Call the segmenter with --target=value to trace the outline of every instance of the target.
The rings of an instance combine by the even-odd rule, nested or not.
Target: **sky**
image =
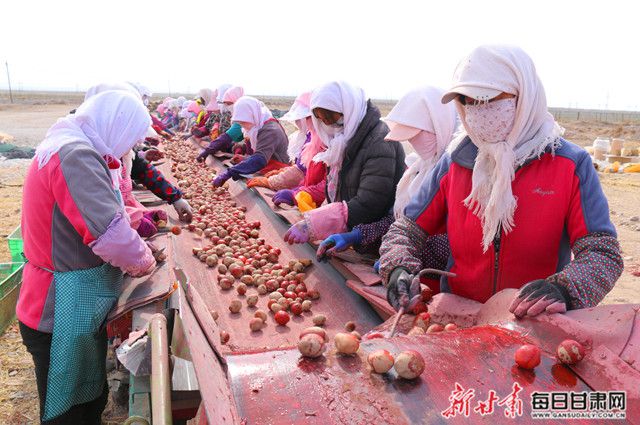
[[[244,87],[246,93],[260,95],[296,95],[331,80],[341,79],[363,88],[371,98],[398,98],[413,88],[430,84],[447,89],[457,63],[477,45],[488,43],[518,44],[532,57],[544,85],[549,106],[607,109],[640,110],[640,39],[637,21],[640,10],[639,1],[510,0],[440,1],[285,0],[169,1],[128,0],[94,1],[33,1],[3,0],[0,28],[0,61],[8,62],[13,89],[84,91],[93,84],[128,80],[139,82],[160,93],[195,92],[202,87],[215,87],[225,82]],[[8,88],[5,69],[0,68],[0,91]]]

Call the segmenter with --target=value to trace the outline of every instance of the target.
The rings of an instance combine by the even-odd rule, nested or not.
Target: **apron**
[[[106,361],[107,341],[105,329],[107,315],[116,303],[121,290],[124,274],[120,269],[107,263],[93,268],[63,272],[47,270],[53,274],[55,292],[54,319],[45,405],[43,420],[50,420],[66,412],[74,406],[95,400],[102,394],[106,380]],[[119,189],[114,188],[116,196],[122,204],[122,196]]]
[[[106,380],[106,371],[105,367],[107,343],[104,327],[108,313],[116,303],[123,279],[123,272],[119,269],[106,263],[101,266],[89,269],[64,272],[53,271],[55,288],[54,320],[45,407],[43,420],[50,420],[66,412],[73,406],[94,400],[102,394]]]

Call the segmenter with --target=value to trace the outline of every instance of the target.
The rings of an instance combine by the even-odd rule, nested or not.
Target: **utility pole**
[[[10,96],[10,102],[13,103],[12,92],[10,78],[8,63],[8,61],[5,62],[6,67],[8,83],[9,92]]]

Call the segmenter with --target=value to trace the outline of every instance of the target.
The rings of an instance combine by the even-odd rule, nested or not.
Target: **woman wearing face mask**
[[[453,135],[456,125],[456,111],[452,104],[442,105],[441,100],[444,91],[434,87],[425,87],[410,92],[398,101],[385,120],[391,130],[384,139],[394,142],[408,141],[416,152],[407,157],[413,160],[398,183],[393,213],[376,222],[356,225],[351,232],[330,235],[320,244],[317,254],[319,259],[353,246],[359,251],[368,251],[375,250],[376,255],[381,240],[393,222],[402,215],[407,204],[418,192],[438,160],[444,153]],[[445,234],[432,237],[428,249],[423,251],[422,268],[445,268],[448,255],[448,245]],[[429,285],[438,293],[437,285]]]
[[[315,156],[314,160],[323,162],[327,165],[326,190],[328,205],[304,213],[304,219],[292,226],[285,235],[285,240],[291,244],[324,239],[332,234],[344,232],[359,224],[376,222],[389,213],[394,203],[396,186],[404,171],[404,152],[400,144],[384,142],[384,138],[389,132],[388,127],[380,119],[380,112],[366,97],[363,90],[342,82],[332,82],[314,90],[311,100],[314,127],[327,149]]]
[[[448,268],[458,276],[441,279],[441,289],[482,303],[504,288],[518,288],[519,292],[509,310],[519,317],[596,306],[612,288],[623,268],[615,229],[609,218],[608,205],[590,159],[584,150],[561,138],[562,130],[547,110],[545,92],[529,56],[519,48],[507,46],[480,46],[457,66],[452,89],[443,98],[443,102],[454,101],[464,127],[416,197],[405,209],[405,216],[397,220],[382,241],[380,271],[388,285],[388,298],[396,309],[415,300],[419,290],[409,277],[420,270],[420,255],[428,235],[447,232],[451,253]]]
[[[244,137],[241,126],[237,122],[232,122],[230,126],[225,129],[223,124],[225,117],[230,118],[234,110],[234,105],[244,94],[244,89],[239,86],[233,86],[224,90],[223,95],[219,95],[221,116],[220,123],[219,136],[209,144],[207,148],[203,149],[196,159],[199,162],[204,162],[209,155],[212,155],[219,151],[226,152],[232,152],[235,143],[243,141]]]
[[[262,177],[257,177],[248,181],[247,186],[252,187],[258,186],[265,187],[278,191],[274,197],[274,203],[288,203],[294,206],[296,194],[304,191],[311,199],[310,206],[322,204],[324,197],[324,189],[312,190],[316,185],[324,180],[326,169],[324,163],[312,161],[314,156],[325,149],[321,141],[313,129],[310,105],[311,91],[298,96],[289,112],[280,119],[294,122],[298,130],[289,136],[288,156],[294,159],[294,165],[273,171]]]
[[[107,91],[89,98],[73,114],[61,119],[49,129],[44,141],[37,147],[35,159],[30,167],[25,180],[21,223],[24,240],[24,254],[27,260],[16,310],[23,342],[34,360],[42,423],[79,424],[99,424],[108,394],[105,365],[107,340],[104,324],[109,311],[117,299],[124,272],[134,276],[149,274],[156,265],[150,249],[131,227],[118,193],[121,157],[146,133],[151,122],[148,111],[137,96],[121,91]]]
[[[237,180],[244,174],[251,174],[259,171],[274,161],[284,167],[289,161],[287,153],[288,137],[277,119],[273,118],[268,108],[259,100],[249,96],[243,96],[235,103],[232,121],[240,125],[245,136],[249,139],[251,155],[238,164],[219,174],[213,181],[213,187],[219,187],[230,178]]]

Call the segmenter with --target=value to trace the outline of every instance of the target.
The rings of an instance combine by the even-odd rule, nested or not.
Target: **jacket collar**
[[[351,161],[356,155],[370,131],[380,122],[381,114],[377,107],[368,100],[367,103],[367,110],[365,115],[358,127],[353,137],[348,141],[344,156],[343,169],[345,164]]]

